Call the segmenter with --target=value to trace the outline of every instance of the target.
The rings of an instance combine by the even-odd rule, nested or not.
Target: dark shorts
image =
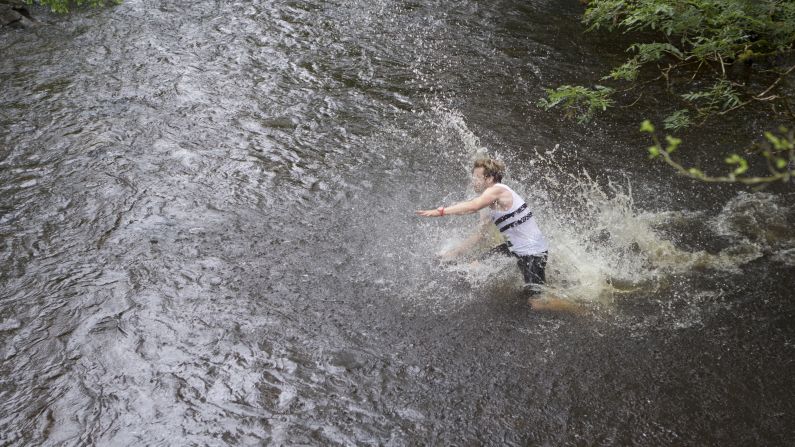
[[[537,285],[541,285],[545,283],[545,270],[548,254],[546,251],[537,255],[532,255],[520,256],[510,251],[507,244],[501,244],[491,249],[484,257],[487,257],[496,254],[511,256],[517,258],[517,264],[524,278],[525,286]]]

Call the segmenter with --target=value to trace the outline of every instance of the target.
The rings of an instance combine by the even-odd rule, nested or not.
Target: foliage
[[[613,101],[608,97],[612,94],[613,90],[609,88],[601,86],[596,86],[595,90],[580,86],[570,86],[566,85],[553,89],[546,89],[548,98],[542,98],[539,102],[539,106],[549,109],[562,104],[568,117],[576,115],[579,117],[579,122],[584,123],[588,121],[599,110],[605,111],[608,106],[612,105]]]
[[[665,129],[676,131],[692,126],[700,126],[754,103],[769,106],[775,120],[795,124],[795,116],[792,105],[794,89],[791,84],[795,65],[792,61],[795,54],[795,0],[589,0],[582,20],[589,31],[598,30],[629,33],[643,32],[644,39],[653,36],[653,41],[633,44],[627,50],[631,55],[624,63],[615,68],[601,80],[628,83],[624,89],[601,87],[598,106],[583,107],[593,99],[594,90],[579,86],[566,86],[546,90],[547,98],[539,102],[544,108],[561,107],[568,116],[576,116],[580,122],[587,122],[595,113],[615,103],[610,96],[617,92],[630,92],[654,81],[663,81],[678,106],[663,119]],[[645,82],[639,82],[645,67],[654,68],[658,76]],[[729,156],[737,169],[748,170],[747,162]],[[765,144],[773,144],[766,133]],[[738,72],[742,72],[744,79],[738,80]],[[755,83],[749,82],[753,73]]]
[[[123,0],[35,0],[35,3],[37,3],[43,6],[48,7],[54,12],[59,13],[68,13],[71,7],[77,7],[85,5],[92,7],[100,7],[109,4],[121,4]],[[33,4],[34,0],[24,0],[29,4]]]
[[[681,60],[685,57],[682,52],[674,46],[668,43],[635,43],[626,51],[635,51],[637,54],[622,65],[611,71],[610,75],[602,79],[624,80],[631,81],[637,78],[640,68],[646,63],[659,61],[666,55],[671,55]]]
[[[729,82],[724,79],[720,79],[713,85],[703,90],[694,92],[689,92],[681,95],[681,97],[691,103],[692,106],[700,117],[707,117],[716,112],[724,112],[729,111],[742,105],[739,94],[736,90]]]
[[[692,122],[687,109],[681,109],[676,111],[664,119],[664,125],[665,129],[674,130],[674,131],[682,129],[690,126]]]
[[[654,126],[648,119],[641,124],[640,131],[650,134],[655,144],[648,148],[651,159],[661,159],[681,174],[706,182],[737,182],[751,185],[767,183],[778,181],[789,181],[795,173],[795,131],[780,126],[778,135],[772,132],[765,132],[765,141],[757,146],[757,153],[765,159],[769,176],[754,176],[748,175],[749,163],[746,158],[735,153],[728,156],[724,160],[730,170],[727,174],[720,176],[709,176],[700,169],[693,167],[687,168],[674,160],[671,155],[678,149],[683,141],[670,135],[666,136],[664,148],[662,143],[656,135]]]

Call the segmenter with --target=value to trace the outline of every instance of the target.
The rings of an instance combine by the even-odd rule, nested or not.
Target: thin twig
[[[789,179],[790,175],[789,171],[781,172],[775,174],[767,177],[737,177],[733,175],[716,177],[708,176],[702,173],[702,175],[696,175],[691,173],[683,166],[672,159],[668,153],[661,151],[660,154],[664,161],[680,173],[686,176],[706,182],[711,183],[742,183],[748,185],[755,185],[773,182],[779,180],[784,180]]]
[[[730,112],[739,108],[743,107],[751,102],[751,100],[748,100],[733,107],[729,109],[726,109],[720,112],[717,112],[718,115],[724,115]]]
[[[756,98],[764,96],[766,94],[772,89],[778,85],[786,76],[794,70],[795,70],[795,66],[792,66],[785,72],[778,77],[775,82],[764,91],[757,95],[756,94]]]
[[[641,98],[643,95],[643,93],[641,93],[638,97],[630,106],[630,107],[635,105]]]
[[[701,68],[701,66],[705,63],[703,62],[705,61],[701,60],[696,70],[691,78],[691,81],[693,81],[697,75]]]

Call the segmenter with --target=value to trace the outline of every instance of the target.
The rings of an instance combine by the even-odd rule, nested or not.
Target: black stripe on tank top
[[[533,213],[529,212],[528,214],[517,220],[499,229],[501,233],[513,227],[521,224],[527,221],[533,217]]]
[[[521,212],[528,207],[526,202],[514,211],[499,218],[494,221],[494,225],[498,225],[508,219]]]

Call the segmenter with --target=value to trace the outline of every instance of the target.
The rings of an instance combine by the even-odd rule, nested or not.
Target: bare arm
[[[444,215],[462,215],[471,214],[489,206],[498,200],[500,191],[498,188],[490,187],[483,192],[480,196],[471,200],[457,203],[448,207],[442,207],[432,210],[419,210],[414,213],[422,217],[440,217]]]
[[[482,213],[480,223],[474,232],[457,246],[445,252],[439,254],[439,256],[445,259],[451,259],[457,257],[470,250],[481,242],[489,233],[489,228],[491,222],[487,214]]]
[[[479,197],[466,201],[457,203],[448,207],[442,207],[432,210],[420,210],[415,212],[416,215],[423,217],[439,217],[447,215],[462,215],[471,214],[483,210],[498,201],[500,194],[508,193],[505,189],[492,186],[486,189]],[[481,212],[481,223],[475,232],[456,247],[448,251],[438,254],[444,259],[451,259],[469,250],[474,247],[488,235],[491,223],[487,212]]]

